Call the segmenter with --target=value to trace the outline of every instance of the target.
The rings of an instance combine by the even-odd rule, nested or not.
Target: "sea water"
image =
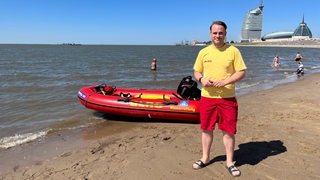
[[[106,120],[102,117],[96,116],[92,110],[87,109],[78,102],[77,95],[80,88],[87,86],[105,83],[117,87],[147,89],[176,89],[182,78],[189,75],[193,75],[193,65],[199,50],[204,47],[194,46],[156,46],[110,45],[78,45],[74,46],[68,45],[9,45],[1,44],[0,49],[0,103],[1,107],[0,120],[0,148],[5,149],[29,142],[45,136],[50,132],[69,131],[91,127]],[[297,65],[294,59],[298,50],[304,56],[303,60],[306,75],[320,71],[320,57],[318,49],[312,48],[251,47],[240,46],[240,50],[248,68],[246,77],[236,85],[238,95],[269,88],[279,84],[295,81],[298,77],[293,73],[297,70]],[[275,70],[272,66],[273,58],[277,53],[280,58],[281,67]],[[157,58],[157,71],[150,71],[150,63],[153,58]]]

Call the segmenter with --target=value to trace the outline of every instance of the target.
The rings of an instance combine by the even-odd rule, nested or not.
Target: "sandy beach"
[[[200,170],[192,170],[192,163],[201,157],[201,144],[199,124],[173,123],[149,122],[151,123],[137,122],[133,123],[132,127],[122,130],[120,124],[130,125],[131,122],[114,122],[118,125],[116,130],[110,133],[106,133],[104,127],[100,127],[94,130],[82,134],[82,138],[88,141],[87,145],[78,149],[67,151],[57,156],[38,163],[14,168],[1,174],[0,179],[6,180],[19,179],[83,179],[94,180],[101,179],[140,180],[161,179],[165,180],[208,179],[233,179],[225,168],[225,154],[220,131],[215,131],[214,144],[212,148],[212,159],[210,165]],[[238,97],[239,107],[239,115],[238,132],[236,138],[235,161],[243,174],[237,179],[270,180],[290,180],[307,180],[320,179],[320,144],[318,140],[320,135],[320,107],[320,73],[302,77],[297,82],[281,85],[269,90],[251,93]]]

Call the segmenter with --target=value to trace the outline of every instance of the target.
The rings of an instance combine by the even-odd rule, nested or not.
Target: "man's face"
[[[226,33],[226,31],[224,27],[223,26],[214,24],[211,28],[210,35],[212,41],[215,47],[219,47],[218,48],[223,46],[225,41]]]

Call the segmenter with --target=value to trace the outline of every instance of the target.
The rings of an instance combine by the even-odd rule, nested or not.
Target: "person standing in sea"
[[[152,71],[156,71],[157,69],[157,61],[154,57],[151,63],[150,68]]]
[[[276,55],[275,56],[273,60],[273,65],[276,69],[277,68],[280,66],[279,57],[280,56]]]
[[[217,122],[219,128],[222,132],[223,143],[225,147],[226,155],[226,167],[229,173],[233,176],[240,176],[241,172],[235,165],[234,162],[235,135],[237,130],[236,128],[238,115],[238,105],[235,93],[235,83],[245,77],[246,71],[247,68],[240,52],[237,48],[231,45],[227,45],[225,42],[227,26],[223,21],[214,21],[210,27],[210,36],[212,41],[212,45],[205,47],[199,52],[194,65],[194,77],[202,84],[202,89],[200,103],[200,127],[202,131],[202,157],[192,164],[193,169],[200,169],[206,166],[210,163],[210,152],[213,141],[213,131]]]
[[[295,55],[295,60],[296,62],[300,62],[303,57],[300,52],[297,52],[296,57]]]

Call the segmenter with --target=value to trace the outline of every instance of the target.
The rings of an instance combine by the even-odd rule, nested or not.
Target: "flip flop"
[[[201,160],[198,160],[192,164],[194,165],[194,164],[198,166],[196,169],[193,165],[192,168],[196,170],[206,167],[206,163],[205,165]]]
[[[233,177],[237,177],[241,175],[241,171],[236,167],[233,165],[229,167],[226,166],[226,167],[228,171]],[[235,172],[239,172],[239,174],[237,175],[232,174]]]

